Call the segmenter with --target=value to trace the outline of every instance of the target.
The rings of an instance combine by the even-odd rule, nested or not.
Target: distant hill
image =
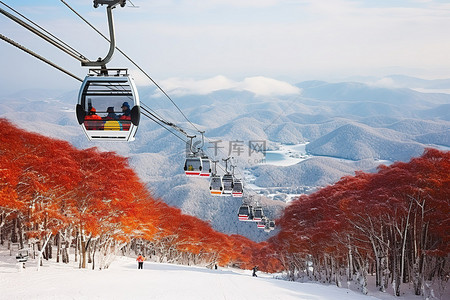
[[[440,119],[446,121],[450,121],[450,104],[442,104],[429,109],[422,110],[417,112],[417,114],[420,118],[429,119]]]
[[[448,129],[445,130],[441,132],[434,132],[422,135],[417,136],[416,139],[419,142],[425,144],[430,144],[439,145],[443,146],[450,147],[450,130]]]
[[[314,157],[292,166],[280,167],[269,165],[261,165],[252,168],[252,172],[256,176],[255,185],[262,187],[289,187],[293,188],[298,187],[313,187],[324,186],[337,181],[343,176],[350,175],[354,175],[354,170],[374,171],[378,163],[373,160],[363,160],[356,162],[349,162],[339,159],[328,157]]]
[[[430,80],[413,77],[409,76],[401,75],[391,75],[384,78],[392,80],[392,85],[399,86],[407,88],[414,88],[435,89],[450,89],[450,79],[436,79]]]
[[[446,94],[427,94],[424,98],[424,94],[407,88],[387,88],[368,85],[363,83],[353,82],[332,83],[320,82],[315,82],[307,82],[296,84],[297,87],[302,88],[302,96],[310,98],[322,100],[343,101],[374,101],[380,103],[386,103],[396,105],[402,105],[407,106],[406,109],[423,107],[431,105],[450,103],[450,95]]]
[[[376,129],[360,124],[347,124],[333,131],[310,143],[306,147],[307,152],[314,155],[329,156],[354,160],[370,159],[380,159],[394,161],[407,161],[412,157],[421,155],[425,147],[416,142],[409,140],[407,135],[388,129]]]

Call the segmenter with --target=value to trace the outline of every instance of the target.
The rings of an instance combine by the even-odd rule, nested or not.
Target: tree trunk
[[[56,262],[59,263],[60,261],[61,245],[61,235],[59,231],[56,236],[57,250]]]
[[[382,257],[380,262],[381,266],[381,280],[380,291],[385,292],[388,287],[389,281],[389,268],[388,253],[385,251]]]
[[[4,245],[4,231],[3,229],[5,220],[4,213],[3,211],[0,215],[0,244],[3,245]]]
[[[11,237],[10,239],[12,243],[17,243],[17,218],[14,218],[13,221],[13,225],[11,231]]]
[[[48,236],[45,240],[44,244],[41,249],[38,248],[39,252],[38,250],[37,268],[37,271],[39,271],[42,264],[42,260],[43,252],[44,252],[48,242],[50,240],[51,236],[51,234],[48,234]],[[39,243],[40,245],[40,242]]]
[[[69,263],[69,255],[70,243],[67,241],[66,240],[63,248],[62,251],[62,259],[63,263]]]
[[[403,238],[401,252],[401,264],[400,275],[399,279],[402,280],[404,279],[405,261],[406,260],[405,255],[406,248],[407,234],[409,225],[409,221],[411,212],[411,210],[413,203],[413,199],[411,199],[406,220],[406,222],[402,238]],[[400,288],[400,281],[397,282],[398,286],[398,297],[400,293],[399,286]]]
[[[78,254],[78,250],[79,238],[79,234],[78,227],[76,228],[75,243],[74,260],[75,262],[79,261],[77,260]]]
[[[95,270],[95,257],[96,245],[96,241],[94,241],[92,247],[93,248],[92,255],[92,270]]]
[[[18,235],[20,247],[20,249],[22,249],[24,248],[23,233],[23,228],[22,223],[20,219],[21,218],[17,218]]]

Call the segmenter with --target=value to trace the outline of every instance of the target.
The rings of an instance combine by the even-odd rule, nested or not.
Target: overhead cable
[[[81,82],[83,81],[82,79],[73,74],[59,66],[45,58],[32,51],[12,40],[1,34],[0,33],[0,38],[5,41],[14,46],[29,54],[42,61],[46,63],[64,73],[68,75]]]
[[[30,31],[40,37],[67,54],[80,61],[81,62],[87,61],[87,59],[83,56],[78,53],[74,53],[71,49],[62,44],[58,41],[47,35],[43,33],[27,23],[6,11],[0,8],[0,12],[4,15]]]
[[[80,57],[85,58],[82,54],[72,47],[42,27],[25,16],[18,11],[13,8],[2,1],[0,1],[0,3],[7,7],[9,9],[14,12],[21,17],[38,28],[43,31],[62,44],[69,49],[73,51],[73,53],[77,53],[79,56]]]

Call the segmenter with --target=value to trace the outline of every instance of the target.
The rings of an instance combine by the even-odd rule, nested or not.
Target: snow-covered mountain
[[[330,157],[314,157],[291,166],[281,167],[270,165],[264,165],[253,167],[251,172],[256,176],[255,185],[268,188],[273,187],[281,187],[294,189],[300,187],[309,187],[324,186],[337,181],[343,176],[351,174],[356,170],[361,170],[369,172],[374,171],[378,163],[372,159],[366,159],[355,161],[347,161],[342,159],[338,159]]]
[[[385,128],[374,128],[361,124],[352,124],[348,123],[310,143],[306,147],[307,152],[314,155],[338,157],[353,160],[359,160],[371,158],[394,161],[406,161],[412,157],[422,155],[424,146],[414,141],[406,134],[393,130]]]
[[[285,189],[306,191],[335,182],[345,175],[352,175],[355,170],[373,171],[378,164],[397,160],[408,161],[411,157],[420,155],[427,146],[450,148],[450,95],[442,93],[424,93],[403,87],[390,88],[355,82],[329,83],[318,81],[307,81],[295,85],[302,93],[276,96],[257,95],[247,91],[221,90],[201,95],[187,95],[172,97],[186,115],[199,129],[206,130],[205,148],[210,156],[215,155],[214,141],[220,141],[220,147],[216,159],[220,160],[230,154],[239,162],[238,173],[243,178],[243,167],[251,173],[254,185],[271,190],[270,196]],[[5,117],[24,129],[67,141],[80,148],[97,147],[102,150],[116,152],[129,158],[130,163],[155,196],[187,213],[209,221],[215,229],[228,233],[238,233],[258,241],[266,239],[269,234],[256,229],[256,225],[237,221],[236,215],[241,200],[229,197],[211,197],[208,192],[207,180],[186,178],[182,168],[185,152],[184,142],[148,119],[142,118],[135,142],[128,143],[89,142],[76,121],[75,108],[78,91],[24,90],[13,95],[0,95],[0,117]],[[291,166],[281,166],[257,163],[263,158],[261,154],[249,153],[249,143],[253,141],[265,141],[268,150],[274,150],[282,144],[296,144],[309,142],[306,147],[309,158]],[[167,99],[159,96],[153,88],[141,88],[140,92],[141,100],[163,117],[187,129],[193,128]],[[274,199],[262,198],[267,214],[273,218],[279,216],[287,198],[275,195]],[[233,142],[241,142],[243,152],[234,152],[229,148]],[[446,88],[447,81],[433,82],[442,88]]]

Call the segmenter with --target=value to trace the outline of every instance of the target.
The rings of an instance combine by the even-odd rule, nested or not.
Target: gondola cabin
[[[253,221],[257,222],[261,221],[264,217],[264,214],[261,206],[259,206],[254,208],[254,216]]]
[[[265,232],[269,232],[273,229],[270,228],[270,221],[267,220],[265,224],[264,230]]]
[[[186,158],[184,166],[184,169],[186,176],[193,176],[197,177],[200,176],[202,169],[202,158],[194,155],[191,155]]]
[[[253,211],[252,206],[246,204],[242,204],[239,209],[238,213],[238,217],[239,221],[253,221]]]
[[[232,195],[233,185],[233,175],[229,174],[224,174],[222,178],[223,186],[223,194],[226,195]]]
[[[269,220],[269,226],[270,230],[274,230],[275,228],[275,221],[271,220],[270,222]]]
[[[243,185],[241,180],[239,179],[235,179],[233,183],[232,196],[235,197],[242,197],[243,195]]]
[[[211,195],[216,196],[222,196],[223,190],[223,188],[222,177],[221,177],[217,175],[212,175],[210,181],[210,191]]]
[[[128,74],[126,69],[111,69],[105,70],[95,69],[91,69],[89,74],[85,78],[80,89],[76,111],[77,119],[89,140],[108,141],[134,141],[139,124],[140,118],[140,106],[138,93],[132,77]]]
[[[264,217],[259,221],[258,220],[257,227],[257,228],[264,229],[266,226],[266,224],[268,220]]]
[[[201,158],[202,164],[202,169],[200,173],[200,177],[202,177],[209,178],[211,175],[211,163],[210,159],[206,156],[202,156]]]

